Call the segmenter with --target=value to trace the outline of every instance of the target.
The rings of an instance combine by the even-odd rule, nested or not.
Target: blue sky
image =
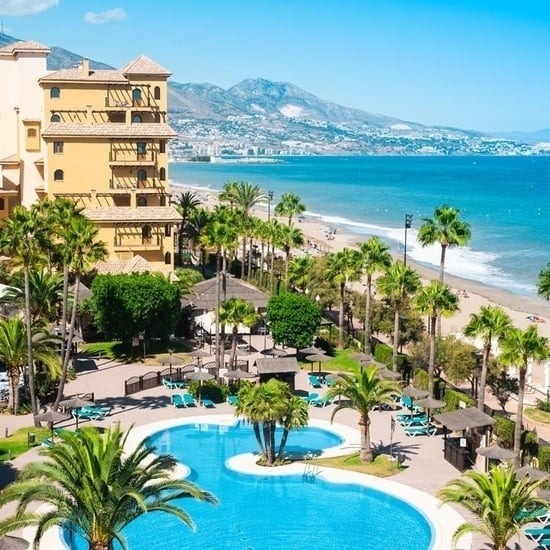
[[[536,0],[259,0],[92,0],[0,0],[0,16],[5,34],[63,48],[117,67],[144,53],[171,71],[174,82],[213,83],[226,89],[247,78],[261,78],[292,83],[325,100],[410,121],[486,131],[520,130],[531,131],[550,127],[550,61],[550,1]]]

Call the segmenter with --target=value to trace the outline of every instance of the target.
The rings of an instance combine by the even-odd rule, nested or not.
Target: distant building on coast
[[[115,70],[92,70],[87,59],[83,59],[78,67],[47,72],[46,65],[49,48],[35,42],[16,42],[0,49],[0,216],[5,219],[16,204],[28,205],[46,198],[64,197],[74,200],[99,229],[99,238],[105,242],[109,252],[108,261],[101,264],[104,271],[120,271],[122,264],[146,266],[155,271],[172,272],[174,263],[174,225],[182,219],[169,200],[168,169],[168,142],[177,135],[166,121],[169,72],[144,55]]]

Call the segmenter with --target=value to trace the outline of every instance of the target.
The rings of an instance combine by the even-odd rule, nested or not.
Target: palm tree
[[[475,338],[481,338],[483,342],[483,348],[482,367],[480,375],[478,398],[478,409],[483,412],[485,399],[485,390],[490,356],[493,343],[500,342],[512,326],[511,319],[501,307],[497,306],[481,306],[479,313],[470,314],[470,318],[468,323],[463,329],[464,336]]]
[[[420,288],[421,284],[420,278],[417,272],[413,269],[400,261],[395,261],[377,281],[377,286],[379,293],[383,295],[394,309],[393,353],[392,356],[392,364],[394,372],[398,370],[398,352],[400,328],[400,318],[401,312],[410,296],[414,294]]]
[[[236,416],[245,418],[252,423],[261,458],[259,464],[273,465],[283,457],[287,433],[281,440],[278,451],[276,447],[275,432],[278,423],[286,430],[302,427],[308,424],[308,406],[305,401],[292,395],[287,384],[281,381],[272,378],[266,382],[258,385],[243,386],[239,392],[235,412]]]
[[[547,300],[550,300],[550,263],[548,263],[546,267],[540,271],[538,276],[537,289],[538,295],[539,295]]]
[[[289,264],[289,284],[302,291],[305,291],[311,275],[311,271],[314,262],[312,257],[309,255],[302,256],[293,258]]]
[[[50,527],[60,526],[85,539],[90,550],[112,550],[114,541],[126,547],[122,529],[143,514],[154,511],[168,513],[192,528],[192,520],[184,510],[171,503],[176,499],[191,498],[214,503],[215,498],[192,483],[172,475],[176,462],[171,455],[158,455],[142,441],[131,452],[125,449],[130,432],[124,434],[117,424],[102,434],[94,427],[87,427],[76,433],[68,431],[59,435],[61,442],[40,452],[47,460],[34,461],[26,465],[15,482],[5,489],[0,496],[0,503],[19,502],[17,510],[13,516],[0,522],[0,534],[30,526],[37,527],[34,542],[36,546]],[[47,511],[34,511],[34,503],[48,503]]]
[[[524,400],[526,376],[529,362],[544,360],[550,355],[550,349],[548,339],[539,335],[537,326],[532,325],[523,331],[515,327],[507,331],[501,342],[501,348],[500,359],[503,364],[510,366],[517,366],[519,371],[518,381],[519,383],[517,409],[516,420],[514,434],[514,450],[516,453],[516,465],[520,465],[521,440]]]
[[[359,413],[359,424],[361,435],[360,461],[372,461],[373,456],[370,439],[370,413],[375,405],[391,404],[393,395],[400,394],[401,390],[399,383],[381,378],[378,374],[376,365],[371,365],[358,372],[357,370],[352,373],[341,373],[336,379],[326,393],[327,398],[339,398],[338,404],[332,412],[331,422],[338,411],[345,409],[353,409]]]
[[[285,286],[288,290],[288,268],[292,250],[303,245],[304,241],[304,237],[302,231],[298,228],[292,225],[278,225],[279,229],[276,236],[276,245],[281,247],[285,253]]]
[[[61,241],[60,247],[63,251],[65,268],[73,273],[75,279],[72,308],[66,344],[63,348],[62,373],[54,406],[57,407],[63,395],[75,330],[81,277],[88,268],[106,257],[108,253],[105,244],[98,239],[99,231],[92,221],[81,214],[77,213],[66,221],[59,234]],[[67,321],[63,317],[63,330]],[[61,335],[65,338],[64,329]]]
[[[537,489],[545,480],[533,481],[528,477],[517,479],[515,469],[501,465],[490,468],[489,472],[468,471],[460,478],[452,480],[438,492],[438,497],[445,503],[455,503],[461,505],[471,514],[477,518],[477,522],[469,521],[459,526],[453,536],[453,542],[457,542],[463,535],[478,533],[489,538],[495,550],[505,550],[510,539],[515,536],[520,534],[522,527],[533,519],[524,511],[541,506],[546,506],[547,502],[534,496]]]
[[[274,211],[276,215],[283,216],[288,218],[288,225],[291,225],[293,216],[302,214],[306,210],[306,206],[304,205],[300,196],[291,192],[289,192],[282,195],[279,203],[275,207]]]
[[[232,343],[230,365],[234,366],[236,363],[236,353],[239,325],[251,327],[258,321],[258,315],[253,304],[241,298],[233,296],[222,302],[217,310],[217,319],[221,326],[230,325],[232,328]]]
[[[434,372],[436,337],[436,322],[442,316],[451,316],[459,310],[459,300],[457,296],[448,285],[444,284],[436,280],[432,280],[428,285],[421,288],[417,293],[415,297],[415,307],[420,313],[428,315],[429,319],[429,327],[430,347],[428,369],[428,391],[430,397],[434,397],[433,393],[434,385]]]
[[[361,267],[361,256],[359,251],[345,247],[340,251],[329,254],[324,274],[326,278],[333,282],[339,288],[339,338],[338,345],[339,349],[343,349],[344,345],[344,322],[345,296],[346,286],[351,282],[358,281]]]
[[[16,206],[9,217],[4,220],[0,233],[0,250],[12,257],[16,261],[23,265],[25,304],[25,317],[27,341],[27,357],[29,368],[29,391],[32,411],[35,416],[38,412],[34,374],[31,310],[30,297],[30,282],[29,275],[31,266],[35,266],[45,259],[44,251],[49,249],[49,237],[51,228],[45,222],[45,216],[36,204],[27,209],[22,206]]]
[[[434,244],[438,242],[441,246],[440,267],[439,280],[443,283],[444,275],[445,257],[447,248],[467,245],[471,238],[470,224],[459,219],[460,210],[447,205],[442,205],[434,209],[434,218],[423,218],[424,223],[419,229],[417,237],[418,242],[424,247]]]
[[[0,361],[6,365],[10,386],[10,390],[8,406],[14,415],[18,414],[19,404],[19,380],[27,365],[30,365],[28,353],[26,324],[19,317],[10,317],[6,319],[0,317]],[[33,357],[42,363],[50,371],[52,378],[60,374],[60,359],[56,347],[57,341],[46,331],[34,328],[31,336],[33,347]],[[31,370],[29,366],[29,376]]]
[[[372,286],[372,278],[374,273],[383,271],[391,266],[392,260],[388,245],[382,242],[380,238],[376,236],[371,236],[368,241],[358,243],[362,260],[363,270],[367,277],[365,307],[365,339],[364,350],[366,354],[370,351],[371,339],[372,333],[371,324],[372,310],[371,312]]]
[[[185,238],[189,220],[193,213],[197,211],[201,203],[195,192],[189,191],[180,193],[177,199],[175,206],[176,210],[182,217],[182,219],[179,227],[178,242],[178,251],[181,259],[183,251]]]

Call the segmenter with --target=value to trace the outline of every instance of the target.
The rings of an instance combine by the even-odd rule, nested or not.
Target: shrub
[[[511,420],[500,415],[494,415],[494,420],[493,431],[502,446],[508,448],[513,448],[514,438],[515,422]]]
[[[540,469],[546,471],[550,471],[550,446],[540,446],[538,452],[538,461]]]
[[[550,412],[550,401],[537,399],[536,408],[542,411],[546,412]]]
[[[444,395],[444,399],[446,403],[446,410],[449,411],[455,410],[461,407],[461,402],[465,404],[467,408],[475,404],[471,397],[462,392],[452,389],[446,388]]]
[[[526,456],[531,457],[537,457],[539,449],[538,440],[538,436],[536,432],[527,430],[524,430],[522,434],[521,441],[521,448]]]

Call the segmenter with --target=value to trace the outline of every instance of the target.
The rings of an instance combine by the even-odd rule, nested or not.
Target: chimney
[[[89,75],[90,69],[89,58],[82,58],[81,64],[80,67],[83,72],[87,75]]]

